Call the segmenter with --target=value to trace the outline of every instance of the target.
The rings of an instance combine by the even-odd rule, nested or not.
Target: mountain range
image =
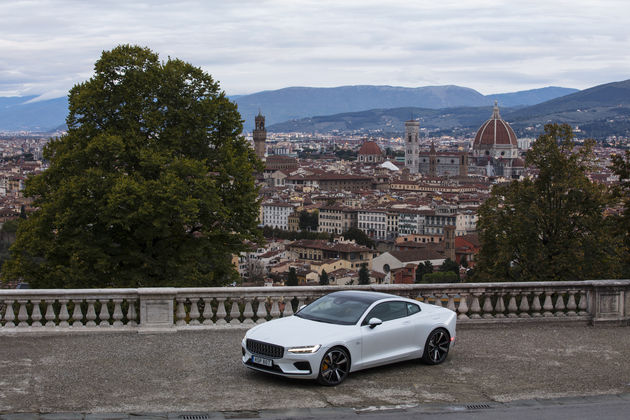
[[[252,131],[254,117],[260,110],[266,118],[267,128],[269,132],[371,133],[375,132],[398,135],[404,130],[404,120],[419,119],[422,128],[437,134],[469,133],[477,129],[492,114],[492,102],[498,101],[502,115],[520,135],[536,136],[547,122],[566,122],[580,129],[580,135],[602,138],[612,135],[630,136],[630,80],[596,86],[582,91],[559,87],[552,87],[509,93],[484,95],[472,89],[453,85],[410,88],[386,86],[345,86],[333,88],[295,87],[230,97],[238,105],[240,113],[245,119],[245,131]],[[49,132],[63,127],[67,111],[67,98],[37,100],[34,96],[0,98],[0,131],[32,131]]]
[[[520,136],[535,136],[541,133],[545,124],[551,122],[566,123],[579,128],[578,135],[582,137],[591,137],[602,140],[611,135],[630,137],[630,80],[596,86],[526,107],[521,106],[501,107],[501,116],[508,121]],[[330,132],[371,134],[369,133],[400,134],[404,129],[404,121],[411,119],[418,119],[422,127],[437,134],[454,134],[474,132],[492,113],[492,106],[462,107],[442,108],[437,110],[419,107],[409,107],[389,109],[375,109],[364,111],[306,118],[270,125],[267,130],[274,132]]]
[[[577,91],[573,89],[558,87],[550,87],[518,92],[489,95],[485,96],[473,89],[451,85],[410,88],[386,86],[345,86],[329,88],[293,87],[244,95],[231,96],[230,99],[237,103],[240,113],[245,120],[244,127],[246,131],[252,131],[254,117],[260,110],[266,117],[266,124],[270,125],[294,119],[347,112],[363,111],[378,108],[418,107],[432,109],[455,107],[470,107],[489,106],[495,99],[505,106],[525,106],[538,103]],[[33,96],[0,98],[0,131],[51,131],[63,127],[67,111],[67,98],[60,98],[45,100],[38,100]]]

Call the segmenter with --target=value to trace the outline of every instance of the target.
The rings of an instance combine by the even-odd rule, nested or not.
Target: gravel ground
[[[101,412],[128,412],[227,411],[343,407],[372,407],[413,404],[489,401],[504,402],[518,400],[626,393],[630,392],[630,327],[599,327],[532,325],[494,326],[459,330],[455,347],[446,362],[438,366],[427,366],[419,362],[406,362],[354,373],[341,385],[333,388],[321,387],[312,382],[280,378],[248,370],[240,364],[240,343],[244,331],[219,329],[155,334],[117,333],[71,334],[42,336],[0,335],[0,413]]]

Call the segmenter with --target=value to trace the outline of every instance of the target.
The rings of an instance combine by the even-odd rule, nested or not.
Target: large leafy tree
[[[623,278],[630,278],[630,150],[626,150],[625,153],[613,156],[611,168],[614,174],[619,177],[619,182],[613,190],[613,196],[619,207],[620,211],[618,215],[612,217],[615,223],[616,227],[615,231],[620,242],[621,269]]]
[[[258,204],[253,174],[261,165],[241,134],[242,122],[236,106],[228,100],[212,77],[200,69],[177,59],[161,60],[148,48],[124,45],[103,53],[95,65],[95,74],[91,79],[72,88],[69,94],[68,132],[61,137],[50,141],[44,152],[50,169],[28,180],[25,194],[34,198],[38,210],[20,225],[10,259],[2,270],[4,278],[24,278],[34,287],[73,287],[204,286],[223,284],[235,276],[230,255],[244,250],[243,240],[260,240],[257,228]]]
[[[592,142],[588,141],[581,147],[576,147],[572,140],[573,136],[570,126],[552,124],[545,126],[545,133],[540,136],[526,155],[526,163],[537,173],[535,177],[493,187],[490,198],[480,207],[478,228],[483,249],[479,253],[476,279],[491,281],[542,281],[608,278],[617,276],[617,244],[611,235],[610,220],[605,219],[604,212],[609,198],[604,187],[589,180],[587,174],[593,161]]]

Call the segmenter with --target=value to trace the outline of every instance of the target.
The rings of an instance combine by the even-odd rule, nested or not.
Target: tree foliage
[[[424,263],[420,263],[416,269],[416,274],[415,283],[419,283],[423,282],[423,277],[427,274],[433,273],[433,266],[431,262],[432,261],[425,261]]]
[[[458,275],[451,271],[439,271],[441,272],[429,273],[423,276],[423,283],[455,283],[460,281]]]
[[[323,286],[328,285],[329,285],[329,277],[326,271],[324,270],[323,269],[319,279],[319,284]]]
[[[259,240],[257,191],[252,174],[262,166],[241,134],[242,122],[236,106],[228,100],[212,77],[198,68],[177,59],[159,60],[158,55],[146,48],[124,45],[103,53],[95,65],[95,74],[91,79],[72,88],[69,94],[68,132],[61,137],[51,140],[43,152],[50,165],[48,170],[28,180],[25,195],[33,197],[38,210],[20,224],[11,259],[2,271],[5,278],[25,278],[34,287],[73,287],[204,286],[223,284],[235,276],[230,255],[244,250],[243,240]]]
[[[360,268],[359,273],[358,284],[363,285],[370,284],[369,271],[366,263],[363,263]]]
[[[308,231],[317,232],[318,226],[318,211],[309,212],[304,210],[299,213],[299,227],[301,230]]]
[[[342,234],[343,238],[349,240],[354,240],[357,244],[372,248],[374,247],[374,242],[365,232],[360,229],[356,227],[352,227]]]
[[[630,150],[626,150],[624,154],[613,156],[611,168],[614,174],[619,177],[619,181],[616,187],[613,191],[613,197],[620,211],[618,215],[611,216],[613,222],[616,227],[615,232],[620,245],[619,254],[621,257],[621,277],[626,278],[630,278]]]
[[[294,267],[290,267],[286,283],[286,286],[297,286],[298,284],[298,280],[296,270]]]
[[[455,274],[457,279],[458,282],[460,278],[459,268],[459,265],[454,261],[449,258],[446,258],[440,267],[440,272],[451,272]]]
[[[606,188],[590,181],[587,174],[593,161],[593,141],[586,141],[583,147],[576,148],[572,141],[572,131],[569,125],[550,124],[545,127],[545,133],[538,138],[526,155],[526,164],[538,172],[536,177],[494,187],[490,197],[480,208],[478,226],[482,248],[477,260],[476,279],[488,281],[535,281],[576,280],[614,277],[618,268],[615,242],[611,236],[610,221],[604,217],[604,210],[608,202]]]

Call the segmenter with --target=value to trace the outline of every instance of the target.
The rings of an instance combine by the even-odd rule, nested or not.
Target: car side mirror
[[[382,324],[382,320],[378,319],[380,318],[372,317],[368,322],[369,327],[372,329],[376,327],[377,326]]]

